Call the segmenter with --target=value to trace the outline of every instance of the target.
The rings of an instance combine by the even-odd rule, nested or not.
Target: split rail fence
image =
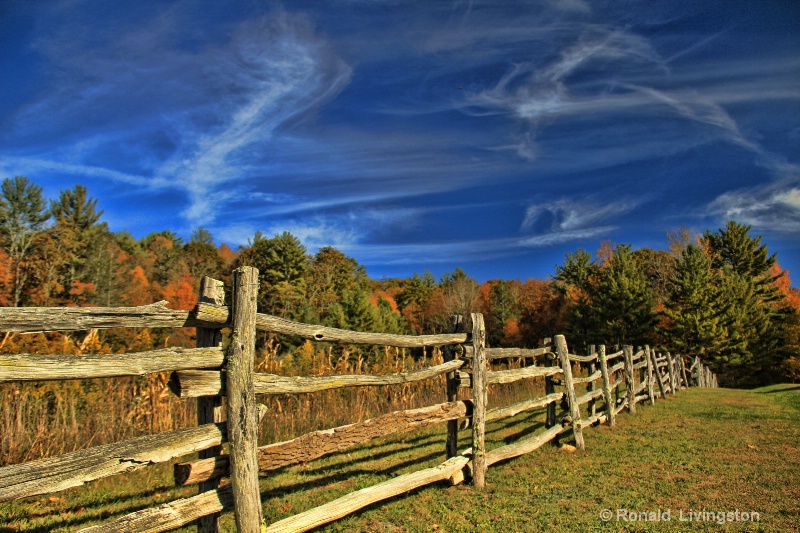
[[[717,387],[716,376],[696,358],[688,370],[683,357],[625,345],[609,354],[603,345],[591,347],[587,356],[570,353],[564,336],[538,349],[494,349],[485,347],[486,332],[481,314],[472,314],[468,332],[463,317],[453,317],[450,334],[413,336],[357,332],[298,323],[256,312],[258,271],[247,266],[234,271],[231,306],[226,306],[222,281],[204,278],[197,307],[191,312],[167,309],[166,302],[131,308],[0,308],[0,332],[70,331],[126,327],[197,327],[196,349],[169,348],[139,353],[75,356],[21,354],[0,356],[0,382],[78,379],[140,375],[173,371],[173,391],[183,398],[198,398],[198,426],[119,442],[0,468],[0,502],[55,492],[199,452],[199,459],[175,464],[175,482],[180,485],[199,484],[199,494],[133,513],[81,530],[88,532],[155,532],[171,530],[197,521],[199,532],[219,531],[219,513],[232,508],[239,532],[303,532],[347,515],[367,506],[429,484],[446,480],[455,485],[470,480],[477,489],[483,488],[488,466],[532,451],[572,430],[577,449],[584,449],[583,429],[602,422],[614,426],[615,416],[624,409],[633,414],[639,402],[650,402],[689,386]],[[258,479],[259,473],[305,462],[363,444],[373,439],[446,421],[448,431],[442,464],[407,474],[350,494],[267,526],[263,522]],[[430,379],[445,374],[446,403],[388,413],[360,423],[309,433],[289,441],[258,446],[258,395],[299,394],[345,387],[382,386]],[[388,375],[345,375],[293,377],[254,373],[256,330],[292,335],[315,341],[414,348],[442,347],[445,363],[420,370]],[[546,406],[545,430],[528,438],[486,451],[486,423]],[[487,386],[544,377],[546,395],[510,405],[488,408]],[[490,361],[510,358],[532,361],[529,367],[492,371]],[[472,434],[469,448],[458,451],[458,420],[468,419]],[[225,352],[222,347],[222,328],[230,328],[230,344]],[[584,366],[586,378],[573,375],[574,363]],[[457,399],[462,388],[471,389],[471,399]],[[586,393],[577,396],[577,384],[585,384]],[[230,477],[230,484],[219,485],[222,477]],[[222,454],[222,445],[227,442],[229,454]]]

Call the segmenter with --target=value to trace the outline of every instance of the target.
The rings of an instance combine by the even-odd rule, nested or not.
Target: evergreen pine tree
[[[634,259],[631,246],[627,245],[619,245],[614,249],[614,253],[607,265],[595,275],[596,281],[589,286],[590,312],[594,318],[595,336],[594,342],[601,342],[607,345],[644,344],[651,342],[657,318],[654,308],[654,297],[650,284],[638,262]]]
[[[664,334],[668,341],[668,345],[679,353],[689,355],[699,355],[704,361],[710,361],[715,354],[720,352],[725,336],[720,317],[720,275],[713,270],[708,255],[698,245],[690,244],[684,248],[680,258],[675,265],[675,273],[667,296],[664,314],[668,319]]]
[[[767,381],[777,376],[783,353],[777,343],[781,337],[780,330],[787,314],[778,303],[781,298],[771,271],[777,260],[775,254],[770,255],[760,236],[753,237],[749,234],[751,227],[730,220],[724,229],[704,233],[704,243],[710,253],[712,265],[722,275],[721,292],[721,321],[725,331],[724,346],[714,359],[715,364],[711,367],[728,382],[743,385]]]

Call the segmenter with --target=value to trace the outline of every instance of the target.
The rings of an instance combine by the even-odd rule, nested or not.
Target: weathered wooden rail
[[[197,349],[169,348],[138,353],[88,356],[0,355],[0,382],[128,376],[173,371],[170,389],[181,398],[198,398],[198,426],[139,438],[0,468],[0,502],[54,492],[199,452],[199,458],[175,464],[175,482],[180,485],[198,484],[200,494],[129,514],[83,531],[101,532],[168,531],[197,521],[199,532],[219,531],[218,514],[232,508],[239,532],[302,532],[418,487],[445,480],[454,485],[468,480],[481,489],[489,466],[530,452],[572,430],[577,448],[584,449],[583,430],[599,422],[614,426],[615,417],[623,408],[634,414],[638,402],[650,403],[689,385],[717,387],[715,375],[696,358],[687,371],[683,358],[627,345],[608,354],[604,345],[590,347],[588,355],[571,354],[563,335],[537,349],[486,348],[483,316],[472,314],[468,333],[461,317],[454,317],[451,334],[418,336],[366,333],[302,324],[255,312],[257,270],[245,266],[235,272],[231,306],[225,306],[222,283],[209,278],[203,280],[197,306],[193,312],[169,310],[165,302],[130,308],[0,308],[0,332],[68,331],[120,327],[197,327]],[[442,464],[385,481],[267,526],[263,523],[257,473],[318,459],[390,435],[440,423],[447,424],[447,440]],[[256,442],[258,418],[256,395],[303,394],[345,387],[377,387],[431,379],[444,374],[445,378],[444,403],[388,413],[354,424],[309,433],[291,440],[258,446]],[[286,377],[253,372],[256,330],[292,335],[313,341],[415,348],[442,346],[446,362],[424,369],[388,375],[350,375]],[[545,430],[513,443],[486,451],[486,423],[544,407],[546,411]],[[546,395],[505,406],[487,406],[487,387],[536,378],[544,378]],[[458,421],[467,419],[473,431],[469,449],[458,452]],[[492,371],[490,361],[504,359],[528,361],[528,367]],[[221,328],[230,328],[230,346],[223,352]],[[459,389],[466,389],[470,398],[459,400]],[[585,375],[573,374],[577,365],[586,369]],[[220,479],[230,477],[230,484],[220,487]],[[229,454],[223,455],[221,445],[228,442]],[[575,385],[586,386],[579,396]],[[568,409],[557,415],[559,404]]]

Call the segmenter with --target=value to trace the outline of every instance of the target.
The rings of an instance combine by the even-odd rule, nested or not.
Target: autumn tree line
[[[330,246],[310,255],[298,238],[287,232],[269,237],[259,232],[236,250],[215,242],[210,232],[198,227],[187,242],[168,229],[137,239],[127,231],[111,232],[94,200],[83,185],[61,191],[56,199],[45,199],[39,186],[24,177],[4,178],[0,198],[0,306],[136,306],[167,299],[173,308],[189,309],[195,304],[200,280],[207,275],[225,280],[236,266],[251,265],[260,269],[259,311],[303,322],[363,331],[423,334],[447,332],[451,314],[484,313],[490,347],[534,347],[541,339],[564,333],[576,351],[585,350],[591,343],[649,345],[700,358],[718,375],[723,385],[745,386],[800,378],[800,294],[768,248],[750,227],[731,221],[722,229],[695,234],[683,229],[667,234],[667,250],[636,249],[624,244],[602,243],[594,254],[581,249],[568,254],[549,279],[476,281],[460,268],[437,279],[428,271],[403,279],[370,279],[363,265]],[[149,349],[167,343],[191,345],[191,331],[166,332],[148,331],[96,331],[73,340],[57,334],[4,336],[0,350],[51,351],[70,345],[79,353]],[[298,339],[263,336],[259,345],[277,347],[288,362],[314,350]],[[347,353],[368,360],[376,354],[354,350]]]

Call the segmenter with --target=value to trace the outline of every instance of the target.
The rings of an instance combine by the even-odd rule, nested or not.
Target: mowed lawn
[[[479,492],[467,486],[434,485],[382,503],[318,529],[322,531],[428,532],[599,531],[800,531],[800,385],[779,385],[755,390],[689,389],[651,405],[639,403],[636,414],[619,413],[615,429],[603,426],[585,429],[586,451],[569,452],[547,445],[529,455],[492,466],[487,475],[487,488]],[[444,427],[379,440],[372,446],[268,474],[261,480],[265,516],[270,523],[356,490],[443,461]],[[170,464],[90,484],[86,488],[0,505],[0,531],[71,531],[165,501],[196,493],[196,488],[172,488]],[[487,437],[490,449],[540,430],[542,410],[490,424]],[[221,522],[225,531],[234,531],[232,515],[226,512]],[[468,447],[469,430],[462,432],[462,448]]]

